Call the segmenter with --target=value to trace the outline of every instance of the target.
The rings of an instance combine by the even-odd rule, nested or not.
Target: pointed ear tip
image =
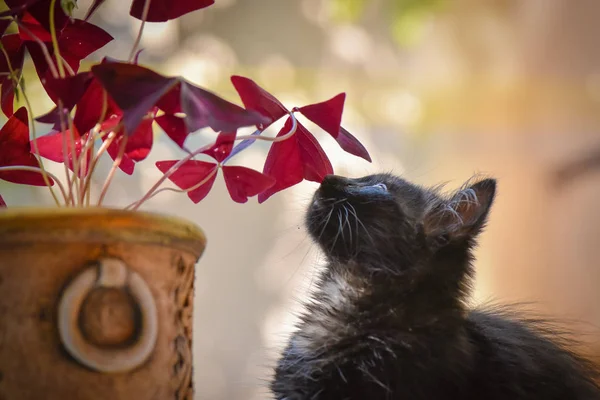
[[[487,193],[490,198],[494,198],[497,190],[497,183],[496,179],[492,178],[486,178],[479,181],[472,186],[475,187]]]

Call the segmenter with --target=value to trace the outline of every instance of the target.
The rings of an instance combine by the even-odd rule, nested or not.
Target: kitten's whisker
[[[353,236],[351,226],[349,219],[349,214],[347,206],[345,204],[341,207],[343,207],[345,213],[344,230],[346,226],[348,226],[349,236],[350,241],[349,245],[352,246],[353,242]]]
[[[337,233],[334,238],[332,243],[331,248],[330,250],[334,250],[332,249],[334,248],[341,231],[341,224],[338,226],[338,230]],[[338,218],[340,221],[341,222],[341,216],[339,208],[337,211],[338,215]]]
[[[341,233],[342,239],[343,240],[345,241],[344,229],[344,225],[342,215],[342,211],[340,210],[342,209],[338,210],[338,214],[339,228]]]
[[[332,206],[331,208],[321,230],[317,239],[317,241],[320,240],[326,229],[331,217],[334,210],[334,209]]]
[[[373,244],[375,243],[374,240],[366,227],[363,222],[359,218],[355,209],[352,205],[353,204],[348,203],[348,204],[352,209],[351,211],[355,218],[357,223],[360,224],[368,237],[371,243]]]

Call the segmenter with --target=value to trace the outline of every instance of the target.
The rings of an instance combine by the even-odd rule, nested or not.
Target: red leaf
[[[60,50],[62,55],[73,68],[76,71],[79,67],[79,62],[94,52],[103,47],[108,43],[113,40],[112,36],[99,27],[82,20],[75,19],[72,23],[67,24],[60,34],[58,40]]]
[[[299,123],[298,122],[297,131],[295,135],[298,145],[303,164],[304,178],[308,180],[320,183],[326,175],[333,174],[333,168],[327,156],[316,139],[313,136],[304,126]]]
[[[370,156],[368,152],[364,146],[352,135],[348,131],[342,127],[340,127],[340,131],[338,136],[336,139],[341,148],[347,152],[362,158],[370,162],[372,161]]]
[[[345,93],[341,93],[327,101],[302,107],[298,109],[304,116],[316,124],[331,135],[332,137],[337,138],[340,129],[341,121],[345,98]]]
[[[0,208],[6,208],[7,206],[6,202],[4,200],[0,194]]]
[[[11,70],[5,56],[0,53],[0,82],[2,85],[2,92],[1,107],[4,114],[9,118],[13,113],[14,85],[10,75]],[[10,61],[10,66],[16,74],[16,78],[20,79],[22,69],[24,60],[24,46],[18,34],[13,34],[9,35],[6,35],[1,38],[2,45],[7,54]]]
[[[313,136],[298,122],[296,133],[291,137],[283,141],[274,143],[269,151],[263,172],[267,175],[276,179],[276,184],[257,196],[260,204],[276,193],[300,182],[304,179],[312,181],[321,182],[326,175],[334,173],[330,162],[322,148]],[[277,136],[282,136],[288,133],[292,126],[292,119],[288,118],[284,126]]]
[[[181,189],[188,189],[198,184],[204,180],[212,173],[213,175],[203,184],[199,187],[187,193],[189,198],[195,203],[201,202],[210,191],[214,183],[217,174],[214,172],[218,164],[194,160],[189,160],[181,165],[174,173],[167,178],[177,185]],[[165,173],[174,165],[180,161],[174,160],[172,161],[160,161],[156,163],[158,169]]]
[[[182,113],[181,102],[181,85],[177,85],[177,86],[163,96],[158,102],[156,106],[167,114],[171,114]]]
[[[31,152],[29,137],[28,117],[26,108],[22,107],[10,117],[0,131],[0,166],[20,166],[39,167],[39,161]],[[46,186],[43,177],[40,173],[28,171],[2,171],[0,174],[0,179],[12,182],[37,186]],[[53,184],[52,180],[49,181]]]
[[[75,129],[73,133],[73,139],[70,138],[71,133],[69,129],[64,132],[56,132],[46,135],[40,137],[35,140],[41,157],[60,163],[64,163],[65,159],[64,149],[66,140],[68,166],[71,171],[74,171],[73,158],[73,145],[74,143],[75,156],[81,158],[83,145],[85,141]],[[83,163],[79,162],[79,168],[78,173],[80,177],[85,176],[90,165],[90,155],[88,151],[86,155],[85,169]]]
[[[12,80],[7,79],[2,83],[1,90],[1,100],[0,100],[2,111],[7,117],[13,116],[14,108],[14,98],[15,90],[14,85]]]
[[[186,139],[189,133],[184,119],[170,114],[165,114],[156,118],[155,120],[158,124],[173,141],[181,148],[183,148]]]
[[[177,79],[162,76],[146,68],[136,65],[124,63],[110,62],[92,66],[92,72],[115,102],[123,111],[123,121],[126,134],[131,135],[140,124],[144,116],[157,104],[160,98],[179,84]]]
[[[46,31],[50,31],[50,16],[49,12],[51,1],[49,0],[4,0],[10,8],[16,8],[19,6],[24,6],[22,13],[25,9],[29,15],[29,18],[42,26]],[[63,11],[60,1],[56,1],[54,7],[54,19],[56,30],[59,33],[69,21],[69,17]]]
[[[134,171],[135,167],[135,162],[125,154],[123,154],[119,167],[122,171],[128,175],[132,175]],[[121,141],[123,137],[122,136],[115,139],[107,149],[107,152],[114,161],[118,156],[120,151],[120,147]]]
[[[253,81],[247,78],[239,76],[232,76],[231,80],[243,103],[247,109],[254,110],[258,112],[269,119],[268,123],[272,123],[290,112],[272,95],[260,87]]]
[[[268,121],[262,115],[254,111],[249,111],[225,100],[210,92],[186,82],[181,82],[181,106],[182,110],[186,115],[186,123],[190,132],[209,127],[215,131],[234,131],[241,127],[263,124]]]
[[[88,72],[83,72],[75,75],[57,79],[50,77],[46,80],[45,87],[47,92],[56,105],[59,99],[62,100],[63,110],[70,112],[79,101],[91,83],[93,76]],[[56,130],[61,130],[60,114],[57,107],[46,114],[36,118],[36,121],[54,124]]]
[[[125,148],[125,154],[131,159],[136,162],[141,161],[147,157],[153,145],[153,132],[152,125],[153,119],[143,119],[133,135],[129,136]],[[156,115],[156,108],[153,112],[153,117]]]
[[[207,155],[215,159],[216,161],[221,162],[231,153],[236,136],[236,131],[232,132],[222,132],[218,135],[217,139],[212,147],[202,153]]]
[[[93,78],[87,89],[77,104],[74,119],[74,124],[80,132],[86,132],[93,128],[98,123],[105,122],[100,120],[102,116],[103,104],[105,93],[104,89],[97,79]],[[106,95],[107,105],[104,120],[111,118],[115,114],[119,116],[123,113],[109,95]]]
[[[147,16],[146,21],[151,22],[163,22],[177,18],[190,12],[205,8],[213,4],[215,0],[134,0],[130,10],[130,15],[138,19],[142,20],[144,5],[146,1],[151,1]]]
[[[121,141],[123,138],[122,132],[118,132],[116,138],[112,142],[107,149],[107,152],[114,161],[119,155],[121,146]],[[109,132],[115,129],[121,121],[121,114],[116,114],[107,119],[101,124],[100,129],[105,132]],[[124,172],[129,175],[133,174],[135,167],[135,163],[127,154],[123,154],[119,167]],[[108,139],[108,135],[105,135],[102,139],[104,143]]]
[[[262,203],[274,194],[280,191],[300,183],[303,179],[303,164],[298,145],[295,135],[284,141],[274,143],[270,149],[263,169],[263,173],[275,179],[277,183],[258,195],[258,202]],[[277,138],[288,133],[292,126],[292,121],[288,118],[284,126],[277,135]]]
[[[73,71],[77,72],[79,68],[81,60],[105,45],[113,39],[110,35],[100,28],[84,21],[75,19],[74,21],[69,20],[65,27],[58,34],[58,44],[61,54]],[[38,43],[34,41],[28,34],[21,29],[21,38],[25,41],[38,75],[45,89],[56,105],[56,94],[48,86],[47,82],[51,81],[52,77],[45,57]],[[41,40],[47,43],[46,46],[51,54],[51,58],[54,64],[57,64],[53,54],[51,41],[51,37],[48,31],[34,19],[28,18],[27,28],[31,31]]]
[[[240,203],[246,203],[248,198],[259,194],[273,186],[277,182],[273,178],[251,169],[239,166],[224,166],[222,168],[225,181],[228,190],[233,201]]]

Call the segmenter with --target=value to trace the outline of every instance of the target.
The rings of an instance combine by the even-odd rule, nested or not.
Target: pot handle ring
[[[114,258],[107,258],[99,261],[97,266],[91,266],[84,270],[70,282],[63,293],[58,306],[58,329],[61,341],[70,354],[80,363],[96,371],[106,373],[116,373],[129,371],[139,366],[146,361],[154,349],[157,341],[158,323],[156,304],[151,292],[146,283],[140,275],[128,269],[122,261]],[[95,346],[87,341],[81,331],[79,320],[80,311],[83,302],[92,290],[100,287],[127,289],[137,303],[141,317],[141,328],[134,343],[129,347],[122,349],[108,349]]]

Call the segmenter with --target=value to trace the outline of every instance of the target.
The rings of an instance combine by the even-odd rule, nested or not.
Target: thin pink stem
[[[198,183],[190,187],[185,189],[173,188],[167,187],[169,188],[162,188],[156,191],[146,199],[146,201],[154,197],[158,194],[165,191],[171,191],[181,193],[187,193],[197,189],[208,182],[217,172],[219,168],[215,168],[210,174]],[[125,210],[131,209],[135,211],[140,207],[142,203],[138,202],[134,202],[127,206]]]
[[[151,0],[145,0],[144,7],[142,11],[142,20],[138,34],[136,38],[129,57],[129,61],[132,62],[135,56],[135,54],[141,40],[146,21],[149,11]]]
[[[97,205],[101,206],[103,200],[106,194],[114,176],[123,159],[125,153],[126,145],[128,137],[124,135],[121,141],[118,155],[115,159],[107,177],[102,188],[100,196]]]
[[[63,136],[62,144],[63,158],[64,169],[68,190],[68,199],[67,204],[76,205],[73,197],[73,193],[71,181],[71,177],[69,165],[68,147],[66,123],[64,121],[64,116],[63,111],[62,102],[59,98],[58,102],[58,106],[59,114],[61,129]]]
[[[73,170],[73,174],[72,179],[69,183],[70,191],[74,185],[77,192],[77,195],[73,198],[74,206],[80,194],[80,188],[78,184],[77,185],[77,180],[81,180],[80,173],[81,170],[80,167],[81,158],[77,156],[77,152],[75,139],[74,135],[75,131],[73,120],[68,112],[67,117],[69,128],[69,136],[71,148],[71,155]]]
[[[109,134],[106,140],[102,144],[96,154],[92,159],[90,165],[90,169],[86,178],[86,184],[85,182],[84,192],[88,192],[91,188],[91,180],[92,176],[100,157],[107,149],[112,143],[116,137],[116,130],[112,130]],[[118,126],[115,128],[120,129],[120,127]]]

